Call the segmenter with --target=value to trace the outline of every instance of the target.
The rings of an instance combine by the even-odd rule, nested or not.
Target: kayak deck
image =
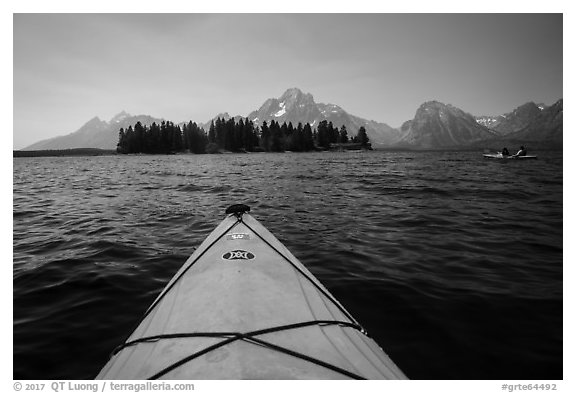
[[[118,348],[97,377],[101,379],[391,379],[406,379],[402,372],[344,308],[298,260],[291,252],[250,214],[229,214],[207,238],[182,267],[146,312],[139,325],[124,344]]]

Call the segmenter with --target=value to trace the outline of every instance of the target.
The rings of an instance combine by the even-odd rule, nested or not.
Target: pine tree
[[[182,137],[182,133],[180,127],[180,126],[174,124],[173,122],[169,122],[169,126],[171,134],[172,145],[171,146],[171,152],[181,152],[184,150],[183,146]]]
[[[369,140],[365,129],[362,125],[358,131],[357,136],[357,141],[364,147],[368,146]]]
[[[192,153],[198,154],[204,152],[204,147],[203,143],[201,139],[201,134],[205,135],[203,130],[199,129],[196,123],[189,121],[188,124],[183,126],[183,137],[184,149]]]
[[[241,117],[238,122],[238,123],[235,124],[234,131],[234,151],[241,151],[245,149],[244,134],[244,121]]]
[[[347,130],[345,125],[342,125],[339,135],[339,143],[348,143],[348,137]]]
[[[253,122],[246,118],[244,122],[243,133],[242,139],[244,144],[243,147],[246,151],[253,151],[254,147],[258,145],[258,141],[254,129]]]
[[[188,151],[189,153],[191,151],[190,147],[191,143],[190,139],[191,135],[191,133],[189,129],[189,124],[185,123],[182,126],[182,139],[183,147],[184,151]]]
[[[130,125],[127,130],[126,132],[127,148],[127,152],[130,153],[135,153],[137,150],[136,146],[136,142],[134,132],[132,126]]]
[[[314,150],[314,138],[313,134],[312,129],[309,123],[305,123],[303,131],[304,134],[303,139],[304,151],[310,151]]]
[[[297,151],[299,152],[304,150],[304,141],[303,143],[304,135],[303,128],[301,123],[298,123],[298,125],[289,138],[289,140],[288,149],[292,151]],[[291,127],[291,122],[290,125]]]
[[[326,147],[329,147],[330,143],[336,143],[338,138],[338,135],[339,133],[337,128],[334,128],[333,123],[330,121],[328,124],[327,130],[328,140],[328,146]]]
[[[219,148],[223,149],[225,148],[226,138],[226,124],[225,120],[219,117],[216,119],[215,126],[215,136],[216,134],[215,142],[218,146]]]
[[[126,154],[127,153],[126,144],[126,139],[125,135],[124,128],[120,128],[119,133],[119,140],[117,146],[117,152],[122,154]]]
[[[270,145],[271,133],[266,121],[265,120],[262,124],[261,129],[261,136],[260,140],[262,149],[266,151],[270,151]]]
[[[150,128],[149,133],[149,137],[150,141],[149,143],[150,149],[150,153],[154,154],[158,154],[163,152],[162,149],[162,140],[160,127],[157,123],[153,122]]]
[[[212,120],[210,125],[208,135],[208,139],[209,143],[216,143],[216,139],[215,126],[214,121]]]
[[[134,139],[135,153],[143,153],[145,149],[144,150],[145,142],[145,131],[143,126],[139,120],[135,125],[134,128]]]
[[[272,120],[270,125],[271,139],[270,146],[270,150],[274,152],[278,152],[283,151],[282,140],[282,131],[280,126],[279,123]]]
[[[233,118],[230,118],[229,120],[225,122],[225,127],[224,125],[225,133],[224,144],[223,146],[225,150],[232,151],[236,151],[235,132],[235,122]]]
[[[319,123],[317,130],[317,142],[319,147],[326,149],[329,147],[330,139],[329,141],[328,128],[328,123],[325,119]]]
[[[196,142],[195,147],[196,145],[196,153],[204,153],[206,152],[206,148],[209,142],[208,141],[208,137],[204,130],[196,125],[196,123],[194,123],[195,127]]]

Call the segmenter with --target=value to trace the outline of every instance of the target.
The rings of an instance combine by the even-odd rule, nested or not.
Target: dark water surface
[[[253,215],[283,242],[353,314],[398,365],[411,379],[562,379],[562,320],[563,252],[562,159],[554,153],[540,152],[538,161],[485,160],[480,153],[434,152],[366,152],[352,153],[257,154],[94,157],[15,158],[13,162],[13,277],[14,379],[91,379],[106,362],[112,349],[126,338],[137,320],[187,258],[223,218],[225,208],[232,203],[250,204]]]

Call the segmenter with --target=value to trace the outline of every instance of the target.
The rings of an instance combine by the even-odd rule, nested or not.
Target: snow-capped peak
[[[112,119],[107,123],[112,124],[118,123],[127,118],[131,116],[130,114],[123,110],[112,118]]]

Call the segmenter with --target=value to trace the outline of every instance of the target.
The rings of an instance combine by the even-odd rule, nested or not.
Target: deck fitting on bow
[[[235,204],[233,205],[232,205],[227,208],[225,213],[228,215],[230,214],[234,214],[238,217],[239,217],[243,214],[250,211],[250,207],[244,204]]]

